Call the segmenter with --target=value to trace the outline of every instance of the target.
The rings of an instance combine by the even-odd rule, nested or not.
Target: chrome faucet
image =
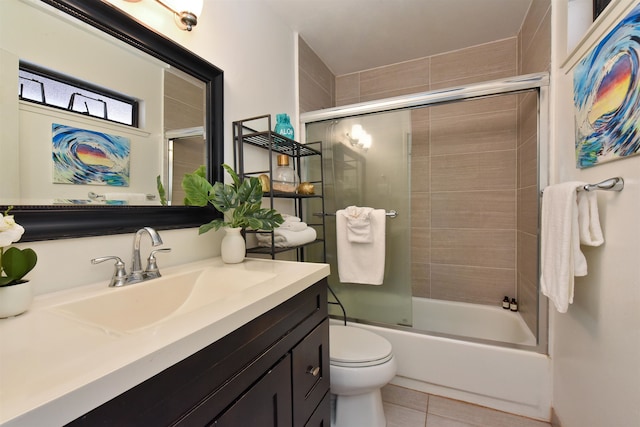
[[[146,232],[151,237],[152,246],[158,246],[162,244],[162,240],[156,230],[150,227],[145,227],[140,229],[135,233],[134,238],[132,257],[132,264],[131,271],[126,282],[129,284],[140,282],[144,280],[144,272],[142,269],[142,265],[140,253],[140,243],[142,235]]]
[[[153,250],[149,256],[146,269],[142,271],[142,265],[140,253],[140,242],[143,234],[146,232],[151,237],[152,246],[158,246],[163,243],[157,231],[150,227],[145,227],[140,229],[135,233],[133,247],[131,272],[127,274],[125,268],[125,264],[119,257],[113,256],[100,257],[90,260],[94,265],[109,260],[116,260],[114,274],[109,284],[110,287],[118,287],[141,282],[161,277],[156,261],[155,254],[159,252],[170,252],[171,248],[165,248]]]

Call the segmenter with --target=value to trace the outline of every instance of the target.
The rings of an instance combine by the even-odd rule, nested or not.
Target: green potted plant
[[[19,241],[24,232],[24,228],[15,222],[13,215],[9,215],[10,207],[0,216],[0,318],[11,317],[22,313],[28,309],[32,300],[32,293],[31,286],[28,280],[23,280],[24,276],[34,268],[37,262],[37,255],[32,249],[28,248],[21,250],[15,247],[8,247],[13,243]]]
[[[226,234],[222,241],[221,254],[224,262],[229,263],[241,262],[244,258],[246,249],[244,239],[240,233],[240,229],[249,229],[271,231],[284,222],[283,218],[276,210],[262,208],[262,187],[259,178],[251,177],[241,180],[236,173],[229,165],[223,164],[223,167],[232,178],[233,184],[225,184],[221,182],[216,182],[212,185],[206,178],[206,167],[202,166],[192,173],[184,176],[182,186],[186,194],[185,205],[196,206],[205,206],[209,203],[225,216],[221,219],[217,218],[199,227],[199,235],[214,229],[217,230],[224,226]]]

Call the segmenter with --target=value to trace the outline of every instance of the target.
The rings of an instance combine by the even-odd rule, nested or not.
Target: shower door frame
[[[378,113],[429,106],[495,95],[502,95],[521,92],[529,90],[537,90],[538,94],[538,191],[549,185],[549,83],[550,79],[548,73],[534,73],[495,80],[412,94],[308,112],[300,114],[300,140],[305,142],[306,134],[306,125],[310,123],[347,118],[367,114]],[[524,349],[546,354],[548,350],[548,311],[546,301],[538,291],[538,333],[536,346],[523,346],[518,344],[487,342],[489,344]],[[382,324],[377,326],[410,330],[417,333],[422,332],[411,328]],[[540,212],[538,212],[538,237],[540,225]],[[540,246],[538,242],[538,262],[540,259]],[[484,342],[486,341],[471,339],[471,341]]]

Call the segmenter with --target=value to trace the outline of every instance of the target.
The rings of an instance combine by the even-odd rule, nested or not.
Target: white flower
[[[0,247],[4,247],[8,246],[12,243],[17,242],[22,236],[24,232],[24,228],[15,222],[13,215],[4,215],[0,214]]]

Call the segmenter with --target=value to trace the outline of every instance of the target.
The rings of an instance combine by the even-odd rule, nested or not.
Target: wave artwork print
[[[640,5],[638,5],[611,30],[576,67],[573,79],[576,116],[576,155],[577,167],[582,168],[588,167],[640,153],[640,88],[638,79],[640,62]]]
[[[127,138],[94,131],[81,129],[54,123],[52,127],[53,139],[52,137],[53,147],[52,155],[54,167],[53,172],[53,183],[103,185],[125,187],[129,187],[130,151],[130,140]]]

